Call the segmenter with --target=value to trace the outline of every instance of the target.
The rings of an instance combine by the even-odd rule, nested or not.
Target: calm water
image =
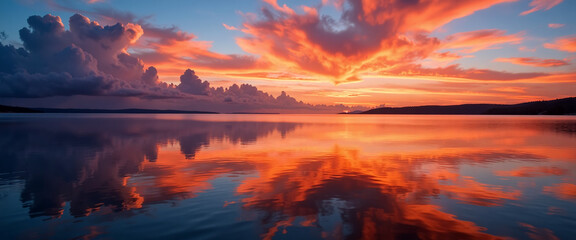
[[[576,117],[414,116],[300,115],[83,115],[48,114],[34,115],[0,114],[0,239],[368,239],[573,239],[576,234]]]

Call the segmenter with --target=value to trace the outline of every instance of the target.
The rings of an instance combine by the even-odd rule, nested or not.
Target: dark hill
[[[10,106],[0,105],[0,113],[36,113],[41,112],[33,109],[21,107],[16,107]]]
[[[218,112],[196,111],[172,110],[143,109],[117,109],[119,110],[113,109],[66,109],[44,108],[37,108],[33,109],[41,112],[48,113],[113,113],[136,114],[218,114]]]
[[[71,109],[49,108],[29,108],[0,105],[0,113],[114,113],[137,114],[218,114],[218,112],[198,111],[170,110],[144,109],[80,109]]]
[[[366,111],[360,114],[463,114],[476,115],[480,114],[503,115],[571,115],[576,114],[576,97],[568,98],[546,101],[529,102],[511,105],[485,104],[469,104],[457,105],[435,106],[420,106],[395,108],[389,107],[379,108]]]
[[[512,105],[498,107],[490,109],[484,114],[491,114],[498,115],[502,114],[511,115],[576,115],[576,97],[570,97],[572,98],[567,98],[548,101],[544,101],[530,102]]]

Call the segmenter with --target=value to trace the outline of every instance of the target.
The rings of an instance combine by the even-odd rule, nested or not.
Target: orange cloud
[[[204,71],[214,71],[226,74],[227,71],[235,73],[241,73],[268,70],[269,64],[263,59],[248,55],[222,54],[210,50],[213,42],[205,41],[199,41],[195,35],[187,32],[182,31],[176,27],[159,27],[149,22],[145,19],[140,19],[130,12],[117,11],[113,9],[97,9],[92,12],[86,12],[87,14],[96,15],[100,18],[110,22],[118,22],[125,23],[126,26],[134,26],[141,27],[142,33],[133,38],[138,42],[133,42],[130,46],[130,55],[137,57],[142,60],[147,65],[156,67],[162,77],[176,77],[180,75],[184,69],[192,67],[197,70]],[[54,8],[77,12],[81,10],[72,9],[54,2],[49,2]],[[223,23],[224,27],[234,28]]]
[[[562,51],[572,52],[576,52],[576,36],[565,36],[567,37],[563,37],[556,39],[554,43],[545,43],[544,46],[545,47],[550,49],[554,49]]]
[[[242,72],[252,72],[257,70],[268,69],[268,63],[263,60],[248,55],[226,54],[222,54],[210,51],[212,43],[207,41],[198,41],[193,34],[183,32],[176,29],[162,29],[151,27],[147,27],[150,29],[145,29],[143,38],[133,47],[134,53],[133,55],[143,60],[146,64],[155,66],[163,76],[176,76],[182,73],[182,69],[186,69],[192,66],[197,70],[220,71],[231,71],[235,73]],[[226,27],[228,25],[222,24]]]
[[[289,7],[285,4],[282,5],[284,6],[279,6],[279,3],[278,5],[277,0],[262,0],[265,2],[271,5],[275,10],[289,14],[293,14],[295,13],[294,10]]]
[[[452,52],[447,51],[445,52],[436,52],[432,54],[427,59],[436,61],[441,62],[450,62],[464,57],[460,55]]]
[[[228,30],[238,30],[236,27],[227,25],[228,24],[223,23],[222,25]]]
[[[549,25],[548,23],[548,27],[551,28],[560,28],[565,26],[565,24],[550,23]]]
[[[526,15],[537,11],[544,10],[548,10],[562,2],[564,0],[533,0],[530,4],[530,6],[533,8],[531,9],[523,12],[519,15]]]
[[[443,44],[442,48],[447,49],[461,49],[460,51],[464,53],[471,53],[486,49],[497,49],[500,47],[497,45],[508,44],[520,44],[523,39],[524,32],[514,34],[506,35],[506,31],[497,29],[487,29],[481,30],[467,32],[463,32],[454,34],[447,37],[444,44]]]
[[[374,25],[383,23],[391,20],[397,24],[400,32],[418,30],[431,31],[453,20],[467,16],[479,10],[485,9],[497,4],[507,2],[512,2],[516,0],[490,0],[468,1],[447,0],[447,1],[438,0],[422,1],[395,1],[387,0],[383,1],[379,0],[349,0],[348,3],[355,8],[353,12],[357,18]]]
[[[383,72],[382,74],[402,76],[426,76],[442,78],[455,78],[477,80],[503,81],[531,79],[548,75],[549,74],[536,72],[528,73],[515,73],[496,71],[485,69],[462,69],[456,64],[445,67],[433,68],[425,68],[420,65],[410,64],[402,66]]]
[[[455,19],[463,17],[496,4],[513,0],[455,1],[434,0],[423,2],[356,0],[348,0],[342,6],[342,17],[338,20],[319,14],[316,8],[302,7],[303,12],[297,12],[286,5],[279,6],[276,0],[266,0],[269,6],[262,9],[261,18],[247,18],[242,30],[248,36],[237,39],[238,45],[248,52],[260,55],[276,67],[281,67],[292,72],[301,73],[329,79],[336,83],[357,81],[360,74],[389,69],[399,65],[424,59],[432,55],[441,45],[439,40],[428,35],[426,31],[431,31]],[[496,34],[491,37],[502,38],[489,45],[482,45],[481,49],[503,43],[518,42],[522,40],[520,33],[515,35]],[[464,47],[472,48],[473,46],[463,44]],[[329,0],[323,4],[332,4]],[[485,43],[486,38],[478,42]]]
[[[491,89],[498,92],[515,93],[524,93],[526,92],[526,88],[522,87],[499,87],[497,88]]]
[[[569,62],[563,60],[551,59],[545,59],[529,57],[519,57],[515,58],[498,58],[493,61],[500,62],[504,62],[521,65],[525,65],[537,67],[555,67],[569,65]]]

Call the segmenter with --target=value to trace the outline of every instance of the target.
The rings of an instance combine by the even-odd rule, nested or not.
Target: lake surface
[[[369,239],[573,239],[576,234],[576,117],[517,116],[335,115],[169,115],[75,114],[2,114],[0,120],[0,239]]]

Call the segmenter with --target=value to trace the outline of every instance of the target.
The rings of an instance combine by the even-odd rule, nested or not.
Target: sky
[[[151,0],[88,0],[82,1],[60,0],[6,0],[1,2],[0,35],[0,104],[37,107],[118,108],[129,107],[198,110],[280,112],[327,111],[365,109],[384,105],[389,106],[440,105],[474,103],[499,103],[506,104],[576,96],[576,28],[576,1],[552,0],[253,0],[172,1],[159,3]]]

